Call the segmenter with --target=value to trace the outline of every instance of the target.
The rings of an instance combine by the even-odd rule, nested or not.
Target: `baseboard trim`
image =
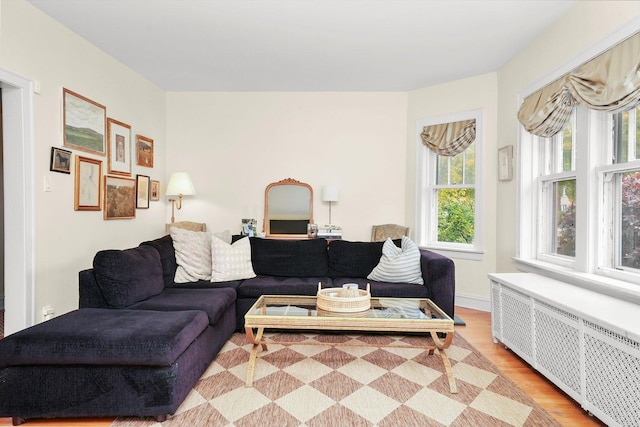
[[[490,312],[491,310],[491,304],[490,299],[471,295],[455,294],[455,305],[461,307],[473,309],[481,311]]]

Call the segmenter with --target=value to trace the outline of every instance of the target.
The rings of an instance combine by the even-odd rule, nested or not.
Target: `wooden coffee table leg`
[[[449,347],[452,341],[453,337],[453,333],[447,333],[443,341],[440,338],[436,332],[430,332],[435,344],[437,349],[441,356],[449,383],[450,387],[450,393],[454,394],[458,394],[455,378],[453,375],[449,358],[446,354],[444,349]],[[432,351],[429,352],[432,354]]]
[[[255,365],[257,357],[257,353],[260,346],[262,347],[263,351],[267,351],[267,346],[263,339],[264,328],[258,328],[255,337],[254,336],[252,328],[245,328],[246,334],[249,340],[253,345],[251,350],[248,364],[247,371],[246,387],[252,387]]]

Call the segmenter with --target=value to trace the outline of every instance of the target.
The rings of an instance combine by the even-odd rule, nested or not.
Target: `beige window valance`
[[[529,96],[525,99],[518,113],[518,118],[528,132],[543,137],[550,137],[562,130],[568,121],[575,106],[580,104],[592,109],[613,112],[623,111],[640,104],[640,33],[638,33]]]
[[[469,120],[433,125],[424,127],[421,135],[422,143],[439,155],[446,156],[454,156],[464,151],[470,144],[474,142],[476,135],[476,120]]]

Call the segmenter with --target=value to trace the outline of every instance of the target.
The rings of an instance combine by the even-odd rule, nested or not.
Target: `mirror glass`
[[[307,225],[313,222],[312,206],[313,204],[313,191],[310,185],[290,178],[281,181],[272,183],[267,186],[265,192],[265,202],[264,229],[266,236],[299,238],[307,236]]]

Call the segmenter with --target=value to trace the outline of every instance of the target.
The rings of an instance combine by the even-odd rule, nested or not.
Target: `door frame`
[[[4,184],[4,225],[5,241],[4,246],[5,268],[5,336],[31,326],[35,323],[34,302],[35,269],[34,182],[33,176],[34,148],[34,130],[33,82],[8,70],[0,68],[0,88],[2,89],[4,146],[3,164]]]

